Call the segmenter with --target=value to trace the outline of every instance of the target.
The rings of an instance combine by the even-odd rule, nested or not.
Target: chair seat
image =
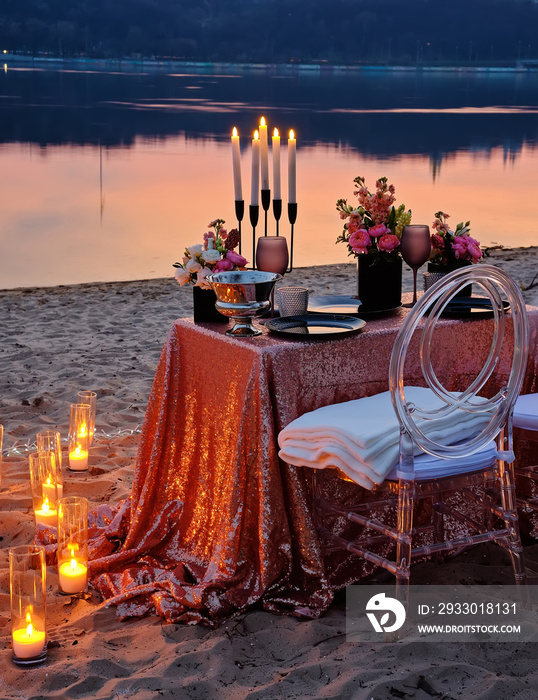
[[[525,395],[521,395],[517,398],[514,409],[514,427],[538,431],[538,394],[527,394]]]
[[[492,441],[476,453],[472,455],[462,458],[448,460],[435,457],[428,454],[421,454],[415,457],[414,462],[414,477],[416,481],[420,481],[445,478],[487,469],[495,464],[497,449],[495,441]],[[399,480],[398,471],[399,465],[396,465],[387,476],[387,480]]]

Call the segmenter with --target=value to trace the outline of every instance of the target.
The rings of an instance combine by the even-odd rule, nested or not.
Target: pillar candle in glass
[[[89,430],[90,436],[89,441],[90,447],[93,443],[95,429],[96,409],[96,402],[97,394],[92,391],[80,391],[77,395],[77,403],[82,404],[86,404],[90,406],[90,413]]]
[[[54,470],[45,475],[45,479],[43,485],[43,494],[47,496],[47,491],[52,493],[53,489],[56,489],[58,499],[63,498],[63,478],[61,466],[62,465],[61,442],[61,437],[58,431],[48,430],[37,433],[37,452],[52,452],[54,455]]]
[[[53,452],[49,451],[37,451],[29,455],[29,463],[31,486],[36,529],[39,525],[49,528],[57,528],[57,513],[58,485],[56,477],[55,457]]]
[[[60,592],[67,595],[85,592],[87,585],[88,553],[88,502],[86,498],[73,496],[60,499],[58,506],[58,544],[57,551],[59,582],[59,588]]]
[[[69,440],[68,450],[69,454],[69,469],[75,471],[82,471],[87,469],[88,465],[90,433],[89,431],[90,419],[90,406],[87,404],[72,404],[70,408],[70,417]]]
[[[23,545],[9,549],[10,587],[12,637],[12,659],[15,664],[22,667],[35,666],[45,661],[47,652],[46,623],[46,571],[44,547],[35,545]]]

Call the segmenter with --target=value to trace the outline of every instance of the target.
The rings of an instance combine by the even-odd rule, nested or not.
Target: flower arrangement
[[[466,265],[478,263],[485,254],[480,247],[480,243],[469,235],[470,227],[470,221],[458,223],[454,231],[450,230],[447,220],[449,215],[439,210],[435,215],[435,219],[432,226],[435,231],[431,236],[432,247],[430,255],[429,262],[439,267],[450,271]]]
[[[175,278],[180,285],[190,284],[206,289],[211,289],[211,285],[207,280],[207,276],[215,272],[245,269],[248,261],[234,250],[239,243],[240,235],[236,228],[228,232],[223,227],[225,221],[221,219],[216,219],[207,225],[211,230],[204,234],[204,243],[187,247],[181,263],[177,262],[172,265],[176,268]]]
[[[358,176],[353,180],[358,189],[353,193],[358,199],[358,206],[348,205],[347,199],[339,199],[336,204],[336,208],[340,213],[340,218],[346,221],[342,234],[337,237],[336,242],[343,242],[348,246],[349,254],[357,256],[364,254],[370,254],[374,259],[373,264],[378,263],[380,259],[393,260],[399,257],[401,233],[404,225],[408,225],[411,220],[411,210],[407,210],[403,204],[395,209],[395,187],[384,177],[377,180],[375,192],[370,193],[365,183],[365,178]]]

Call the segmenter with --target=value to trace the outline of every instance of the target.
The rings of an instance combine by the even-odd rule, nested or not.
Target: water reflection
[[[341,226],[334,207],[337,197],[351,197],[353,176],[363,174],[372,185],[376,177],[386,174],[396,186],[398,200],[413,209],[415,223],[430,223],[438,209],[450,212],[454,223],[471,218],[472,233],[486,243],[529,245],[538,243],[529,210],[537,187],[538,75],[365,74],[318,76],[288,75],[216,75],[25,70],[11,69],[0,75],[0,103],[4,119],[0,135],[0,168],[10,176],[4,179],[0,212],[0,287],[171,276],[171,263],[180,258],[183,247],[199,241],[209,220],[218,216],[233,222],[233,196],[229,134],[235,124],[242,136],[244,194],[248,200],[250,188],[248,136],[262,113],[283,132],[292,127],[299,133],[298,182],[299,215],[296,230],[296,264],[304,265],[347,261],[345,250],[333,244]]]

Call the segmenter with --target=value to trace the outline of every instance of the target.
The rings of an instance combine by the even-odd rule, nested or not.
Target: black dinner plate
[[[442,317],[457,318],[484,318],[493,317],[494,313],[490,298],[474,297],[456,297],[448,304],[441,315]],[[509,310],[509,302],[503,299],[503,306],[505,311]]]
[[[308,313],[344,314],[361,317],[366,316],[376,316],[390,313],[401,307],[401,304],[394,307],[383,309],[374,309],[363,306],[357,297],[338,295],[328,295],[324,296],[316,296],[310,297],[308,307]]]
[[[265,325],[272,332],[301,339],[321,339],[343,337],[356,333],[362,329],[366,324],[364,320],[351,316],[339,314],[305,314],[307,315],[276,318],[267,321]]]

